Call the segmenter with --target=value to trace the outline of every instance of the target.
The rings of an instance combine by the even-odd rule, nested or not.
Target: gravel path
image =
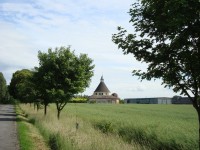
[[[17,136],[16,123],[16,114],[13,105],[0,105],[0,150],[19,150],[18,140]]]

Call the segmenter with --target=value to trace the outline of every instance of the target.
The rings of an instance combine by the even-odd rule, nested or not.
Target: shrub
[[[114,131],[113,124],[111,122],[105,121],[100,121],[102,122],[98,122],[94,124],[94,127],[98,129],[104,133],[112,133]]]

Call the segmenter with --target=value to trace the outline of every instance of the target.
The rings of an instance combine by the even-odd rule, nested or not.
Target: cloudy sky
[[[30,69],[38,65],[38,60],[37,55],[39,50],[46,52],[49,47],[53,48],[63,46],[70,46],[74,50],[76,54],[83,53],[87,53],[89,57],[93,59],[95,64],[94,75],[90,87],[85,90],[84,94],[91,95],[99,83],[101,75],[103,74],[105,82],[111,92],[116,92],[121,98],[142,97],[170,97],[176,95],[169,89],[167,89],[162,86],[160,81],[146,81],[140,82],[137,77],[132,76],[132,69],[145,69],[147,66],[136,61],[132,55],[125,56],[112,41],[112,34],[117,33],[117,26],[121,26],[125,28],[130,32],[134,32],[132,27],[129,22],[130,18],[128,11],[134,1],[132,0],[60,0],[0,0],[0,44],[0,72],[3,73],[8,85],[14,72],[21,69]]]

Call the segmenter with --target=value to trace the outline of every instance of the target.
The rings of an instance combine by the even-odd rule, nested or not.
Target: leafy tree
[[[93,71],[94,65],[92,65],[92,60],[85,54],[81,54],[77,57],[74,53],[74,51],[70,51],[70,47],[59,47],[61,48],[56,48],[54,52],[52,49],[48,49],[48,53],[42,53],[40,50],[38,55],[39,61],[39,65],[40,63],[38,70],[35,75],[38,80],[38,85],[40,93],[43,93],[45,101],[45,105],[51,102],[55,102],[56,103],[57,111],[57,116],[59,120],[60,114],[60,113],[67,103],[68,102],[74,97],[74,95],[84,91],[85,88],[89,86],[90,80],[90,79],[93,75]]]
[[[188,97],[192,102],[194,107],[198,114],[199,126],[200,124],[200,101],[199,97],[200,87],[200,20],[200,4],[199,0],[142,0],[133,4],[129,12],[131,18],[130,22],[136,31],[132,34],[128,34],[126,30],[121,27],[118,27],[118,34],[114,34],[112,38],[113,42],[119,46],[123,51],[126,54],[132,53],[138,61],[148,63],[147,71],[135,70],[133,71],[133,75],[139,76],[140,80],[148,79],[146,80],[157,79],[162,79],[162,84],[173,89],[176,92],[180,92]],[[200,127],[199,129],[199,136],[200,134]]]
[[[34,88],[32,81],[33,72],[27,69],[23,69],[23,70],[16,71],[13,75],[9,88],[10,95],[11,95],[16,99],[20,100],[22,102],[29,103],[33,102]]]
[[[0,103],[1,103],[5,100],[7,91],[7,87],[5,78],[4,77],[2,72],[0,72]]]
[[[44,106],[44,113],[46,116],[47,112],[47,107],[49,103],[51,103],[47,90],[47,89],[51,87],[50,86],[49,84],[51,83],[50,79],[48,79],[47,75],[48,77],[47,71],[49,71],[44,68],[48,66],[47,65],[41,64],[43,61],[47,61],[47,60],[46,56],[40,56],[40,59],[38,54],[39,62],[40,60],[40,66],[43,66],[39,68],[37,67],[35,67],[35,71],[33,77],[33,81],[35,85],[36,97],[36,103],[35,103],[37,106],[38,107],[41,102]]]

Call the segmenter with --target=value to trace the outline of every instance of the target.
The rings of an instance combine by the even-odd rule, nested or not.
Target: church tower
[[[103,76],[101,76],[100,82],[93,94],[93,96],[92,94],[89,98],[89,102],[92,103],[109,103],[118,104],[119,102],[119,98],[117,94],[115,93],[114,93],[110,95],[110,92],[105,83],[104,80]]]

